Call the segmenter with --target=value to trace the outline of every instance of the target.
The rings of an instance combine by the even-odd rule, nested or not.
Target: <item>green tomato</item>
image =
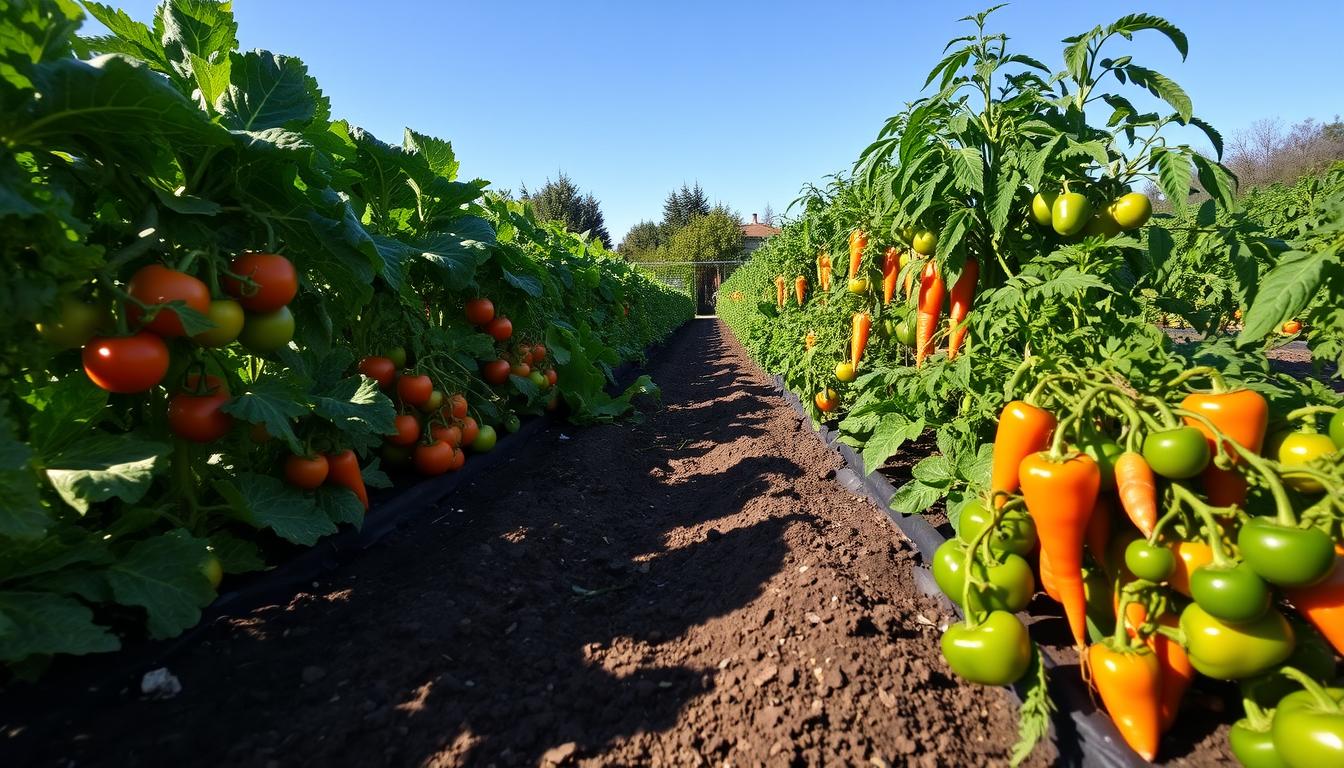
[[[1280,612],[1272,608],[1255,621],[1242,625],[1229,625],[1210,615],[1198,603],[1192,603],[1181,612],[1180,627],[1186,638],[1186,649],[1192,665],[1200,673],[1212,678],[1224,680],[1237,680],[1261,674],[1289,658],[1295,648],[1295,635],[1291,626]]]
[[[895,332],[898,321],[890,317],[886,317],[881,320],[877,327],[879,337],[885,340],[890,340],[895,336]]]
[[[295,323],[293,316],[287,306],[274,312],[256,314],[248,312],[239,340],[242,345],[250,351],[256,353],[268,353],[287,346],[293,338]]]
[[[1110,207],[1110,214],[1121,229],[1128,231],[1141,227],[1148,222],[1152,213],[1151,203],[1147,196],[1138,192],[1131,192],[1122,196],[1112,203]]]
[[[528,377],[529,381],[541,391],[543,391],[547,388],[549,383],[545,376],[540,371],[532,370]]]
[[[1008,553],[1025,556],[1033,552],[1038,540],[1035,524],[1029,515],[1021,512],[1009,512],[1004,514],[996,530],[989,535],[989,547],[997,554],[1004,554]],[[963,506],[958,523],[958,539],[968,546],[975,538],[992,520],[993,516],[985,505],[977,499]]]
[[[1115,460],[1125,451],[1116,441],[1103,437],[1088,439],[1082,445],[1082,451],[1096,462],[1101,475],[1101,489],[1106,490],[1114,490],[1116,486],[1114,464]]]
[[[505,431],[511,434],[517,432],[521,426],[521,421],[517,414],[511,413],[505,417],[503,424]]]
[[[904,346],[912,348],[915,346],[916,336],[916,331],[915,326],[904,320],[897,323],[895,334],[896,339]]]
[[[1124,565],[1137,577],[1158,583],[1165,581],[1171,576],[1175,569],[1175,555],[1168,547],[1154,546],[1140,538],[1131,542],[1124,550]]]
[[[1253,728],[1247,719],[1242,719],[1233,725],[1228,734],[1228,745],[1235,758],[1245,768],[1289,768],[1279,756],[1273,743],[1271,730],[1258,731]]]
[[[1328,432],[1332,440],[1337,448],[1344,449],[1344,407],[1331,416],[1328,427]]]
[[[1258,575],[1243,562],[1229,567],[1222,567],[1211,564],[1197,567],[1190,576],[1190,593],[1196,603],[1210,615],[1230,624],[1242,625],[1256,620],[1268,611],[1271,598],[1269,587]]]
[[[936,250],[938,239],[938,234],[930,230],[920,230],[915,233],[911,244],[914,250],[918,253],[926,256],[933,255]]]
[[[210,584],[212,588],[217,590],[222,581],[223,575],[222,563],[213,553],[209,553],[199,566],[200,573],[205,577]]]
[[[497,432],[492,426],[486,425],[481,426],[478,434],[471,446],[473,451],[482,453],[491,451],[495,447],[497,440]]]
[[[950,625],[941,640],[942,653],[952,671],[967,681],[983,685],[998,686],[1008,685],[1022,678],[1031,664],[1032,645],[1026,628],[1016,616],[1006,611],[992,611],[981,623],[973,627],[963,621]]]
[[[972,589],[970,599],[973,609],[1002,610],[1013,612],[1023,610],[1029,602],[1035,590],[1034,576],[1025,558],[1007,553],[1000,563],[987,565],[977,560],[973,565],[977,578],[989,585],[983,589]],[[964,573],[966,548],[958,539],[950,539],[942,544],[934,553],[932,568],[936,583],[953,602],[960,605],[965,585]]]
[[[384,356],[393,361],[395,367],[399,370],[405,368],[407,363],[408,358],[406,349],[401,346],[396,346],[389,349],[385,352]]]
[[[1142,448],[1143,456],[1156,474],[1171,479],[1188,479],[1199,475],[1210,462],[1210,450],[1203,434],[1195,427],[1178,427],[1168,430],[1151,433],[1145,438]]]
[[[1284,587],[1298,587],[1311,585],[1324,579],[1330,572],[1335,560],[1334,542],[1329,535],[1317,528],[1294,528],[1278,525],[1272,518],[1252,517],[1238,531],[1237,543],[1242,559],[1251,569],[1267,582]]]
[[[1040,192],[1033,197],[1031,205],[1031,216],[1034,222],[1043,227],[1052,226],[1052,209],[1058,194],[1053,192]]]
[[[1277,447],[1276,458],[1285,467],[1301,466],[1309,463],[1321,457],[1333,454],[1337,449],[1334,441],[1324,434],[1296,432],[1287,435]],[[1303,493],[1321,493],[1325,488],[1314,478],[1296,476],[1285,476],[1284,483]]]
[[[45,341],[58,348],[67,349],[82,347],[103,328],[107,326],[110,319],[106,305],[86,303],[71,296],[66,296],[61,299],[55,321],[51,323],[38,323],[36,329]]]
[[[1344,706],[1344,688],[1323,688],[1319,694],[1305,689],[1288,695],[1277,706],[1271,730],[1274,744],[1280,757],[1289,768],[1313,768],[1344,765]]]
[[[1087,224],[1092,214],[1092,208],[1086,197],[1080,193],[1072,192],[1064,192],[1057,196],[1051,210],[1051,225],[1056,232],[1063,236],[1070,236],[1080,233]]]
[[[244,327],[245,315],[242,305],[232,299],[215,299],[211,301],[206,317],[216,326],[192,337],[197,344],[206,347],[217,348],[226,346],[238,338]]]
[[[1089,220],[1084,228],[1084,234],[1090,236],[1099,236],[1104,239],[1108,239],[1117,235],[1121,232],[1121,227],[1112,216],[1111,212],[1106,207],[1097,210]]]

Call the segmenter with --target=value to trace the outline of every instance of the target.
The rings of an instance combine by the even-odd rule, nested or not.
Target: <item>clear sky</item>
[[[453,141],[465,176],[485,177],[501,188],[535,187],[561,170],[598,198],[615,241],[640,219],[660,219],[662,198],[682,182],[700,182],[709,196],[749,216],[769,203],[781,214],[804,183],[849,166],[887,118],[915,97],[946,41],[969,28],[955,19],[990,6],[990,0],[936,2],[780,0],[776,2],[601,0],[452,2],[445,0],[234,0],[242,47],[267,49],[303,58],[331,100],[333,113],[396,143],[405,126]],[[1008,33],[1013,47],[1059,69],[1063,38],[1138,10],[1167,17],[1190,37],[1190,57],[1184,64],[1163,36],[1148,32],[1110,50],[1171,76],[1191,94],[1196,111],[1228,137],[1260,118],[1327,119],[1344,112],[1339,62],[1344,2],[1305,0],[1207,0],[1091,3],[1084,0],[1019,0],[996,13],[991,28]],[[150,19],[156,0],[105,0],[143,21]]]

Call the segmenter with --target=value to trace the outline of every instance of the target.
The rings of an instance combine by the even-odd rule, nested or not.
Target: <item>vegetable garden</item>
[[[463,644],[436,654],[419,620],[401,634],[424,634],[394,674],[422,705],[438,683],[467,700],[475,684],[443,671],[426,684],[405,671],[471,657],[502,700],[474,716],[513,738],[500,762],[565,762],[587,747],[508,730],[542,708],[533,673],[597,658],[616,695],[592,739],[625,740],[606,759],[639,764],[665,754],[647,736],[693,715],[672,746],[699,757],[851,762],[922,747],[864,731],[922,719],[891,695],[879,664],[894,668],[949,729],[961,722],[957,692],[985,705],[966,731],[993,740],[993,706],[1011,685],[1020,701],[1018,743],[986,748],[1017,765],[1070,745],[1041,745],[1078,699],[1057,701],[1062,677],[1107,713],[1126,760],[1166,761],[1176,732],[1210,700],[1239,714],[1211,727],[1246,767],[1344,765],[1344,690],[1335,681],[1344,638],[1344,163],[1292,186],[1244,191],[1221,161],[1223,139],[1176,81],[1126,54],[1135,35],[1164,37],[1184,59],[1188,39],[1167,20],[1137,13],[1065,40],[1059,64],[1014,50],[989,10],[974,16],[929,73],[924,94],[886,121],[849,171],[805,188],[788,223],[720,286],[718,314],[758,366],[799,397],[804,417],[858,457],[855,474],[898,481],[888,513],[929,520],[943,539],[919,553],[943,602],[912,597],[911,544],[892,532],[884,551],[859,508],[833,513],[841,493],[823,446],[788,446],[789,421],[746,372],[687,371],[691,298],[477,179],[463,181],[450,143],[410,130],[394,145],[334,117],[316,80],[295,57],[240,49],[228,3],[165,0],[148,24],[94,1],[0,0],[0,389],[0,679],[9,690],[30,690],[73,658],[144,646],[191,630],[218,595],[378,517],[382,502],[457,471],[534,417],[590,428],[579,441],[602,460],[563,474],[552,447],[527,447],[525,470],[490,482],[529,494],[540,462],[566,487],[528,507],[479,489],[462,498],[500,502],[493,547],[573,524],[586,553],[556,533],[536,571],[555,581],[588,567],[562,594],[493,551],[488,579],[455,562],[455,585],[508,584],[507,600],[459,598],[499,624],[499,634],[462,640],[472,621],[406,594],[360,596],[367,611],[395,602]],[[659,389],[647,374],[620,381],[613,370],[669,338],[683,340],[659,376],[685,377],[658,427],[604,445]],[[471,737],[445,746],[424,722],[397,735],[450,762],[488,762]],[[539,624],[520,592],[544,593],[546,661],[494,656]],[[630,688],[638,663],[706,625],[717,629],[658,661],[681,676]],[[1288,374],[1274,363],[1277,348],[1306,342],[1315,375]],[[625,474],[600,525],[586,491]],[[698,547],[712,547],[715,586],[696,580]],[[805,547],[781,532],[807,516],[818,521]],[[396,584],[395,551],[372,561],[384,584]],[[268,674],[287,673],[274,650],[254,648]],[[648,587],[649,564],[671,561],[676,574]],[[793,593],[826,603],[786,619]],[[651,691],[679,695],[640,721]],[[343,631],[344,615],[322,608],[320,629]],[[903,599],[907,614],[881,620],[887,599]],[[664,616],[645,597],[670,583]],[[84,13],[111,34],[80,37]],[[433,558],[424,536],[395,546]],[[935,683],[921,652],[956,681]],[[632,560],[591,554],[628,543]],[[416,561],[418,579],[440,578],[435,563]],[[303,685],[320,686],[325,668],[305,667]],[[704,350],[706,370],[735,353]],[[212,675],[208,648],[190,667]],[[451,698],[435,706],[468,722]]]
[[[1188,43],[1182,31],[1157,16],[1132,15],[1065,40],[1062,69],[1011,49],[1007,36],[988,31],[992,10],[972,17],[927,78],[930,93],[889,119],[849,173],[804,191],[798,216],[722,286],[719,312],[759,362],[804,396],[813,419],[833,426],[871,473],[930,433],[937,445],[890,500],[896,513],[944,514],[953,534],[937,551],[924,553],[939,587],[965,616],[946,628],[941,645],[949,668],[973,684],[1019,685],[1023,692],[1021,759],[1042,733],[1051,707],[1040,653],[1019,616],[1039,588],[1064,610],[1074,650],[1051,649],[1078,666],[1128,746],[1147,760],[1161,759],[1161,736],[1179,721],[1181,700],[1197,677],[1239,683],[1247,715],[1229,731],[1230,751],[1245,765],[1323,766],[1344,760],[1344,710],[1333,682],[1344,608],[1344,450],[1344,414],[1327,378],[1340,376],[1344,283],[1342,166],[1294,188],[1238,196],[1234,177],[1217,160],[1223,141],[1176,82],[1126,56],[1123,44],[1137,34],[1162,35],[1185,57]],[[1266,351],[1298,337],[1309,343],[1320,378],[1275,373]],[[1176,345],[1152,320],[1182,320],[1203,335],[1196,343]],[[1155,215],[1145,184],[1158,191],[1173,211]],[[1214,147],[1215,158],[1191,148],[1191,130]],[[1244,328],[1227,330],[1244,313]]]

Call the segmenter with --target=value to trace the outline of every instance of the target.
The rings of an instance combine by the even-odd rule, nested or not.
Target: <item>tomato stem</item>
[[[1294,667],[1284,666],[1279,669],[1279,673],[1302,685],[1310,694],[1321,709],[1331,713],[1340,713],[1344,710],[1316,680]]]

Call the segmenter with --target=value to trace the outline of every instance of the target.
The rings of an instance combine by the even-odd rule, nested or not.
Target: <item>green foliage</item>
[[[194,624],[215,593],[201,568],[212,554],[229,574],[255,570],[364,517],[352,492],[332,485],[305,492],[276,477],[287,456],[355,449],[370,488],[391,485],[374,452],[392,430],[397,405],[355,367],[358,359],[402,346],[412,367],[444,391],[465,393],[475,420],[495,426],[510,414],[538,414],[557,396],[574,422],[609,421],[631,413],[633,396],[657,391],[646,379],[613,397],[611,366],[636,357],[691,316],[691,303],[608,251],[597,237],[576,235],[559,222],[541,221],[534,205],[484,195],[487,181],[457,179],[459,163],[449,142],[409,131],[394,145],[330,116],[326,97],[301,61],[266,51],[237,51],[236,24],[227,2],[167,0],[148,25],[92,1],[84,7],[112,31],[106,37],[78,39],[80,9],[68,0],[14,0],[1,4],[0,59],[0,272],[0,303],[0,552],[0,660],[37,670],[54,654],[112,650],[121,634],[169,637]],[[58,349],[33,330],[35,324],[52,324],[71,300],[108,308],[111,319],[97,332],[113,335],[129,332],[127,281],[143,265],[160,264],[191,273],[218,295],[233,257],[257,249],[285,255],[298,271],[300,290],[289,306],[298,326],[293,344],[261,356],[235,345],[209,350],[184,339],[169,339],[172,366],[161,386],[139,395],[111,395],[89,382],[78,349]],[[170,394],[199,372],[220,378],[233,395],[222,409],[236,424],[225,438],[202,446],[173,436],[165,417]],[[554,393],[543,393],[525,378],[492,388],[477,373],[482,362],[515,355],[516,344],[544,341],[560,374]],[[486,295],[515,328],[511,341],[502,345],[465,321],[463,305]],[[190,331],[212,327],[204,317],[177,307]],[[249,436],[252,424],[265,429],[260,444]]]
[[[738,257],[742,249],[743,236],[738,220],[724,211],[716,209],[708,214],[696,217],[675,233],[661,254],[664,260],[692,262],[729,260]]]

